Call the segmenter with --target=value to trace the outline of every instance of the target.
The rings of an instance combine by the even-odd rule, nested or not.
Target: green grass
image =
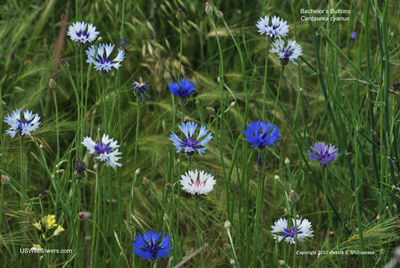
[[[0,245],[1,267],[161,267],[174,267],[186,259],[182,267],[276,267],[282,259],[288,267],[382,267],[393,258],[393,250],[400,242],[398,229],[400,193],[391,186],[399,186],[399,102],[393,85],[399,78],[399,32],[400,4],[396,1],[285,1],[213,1],[214,12],[211,17],[204,12],[205,2],[191,1],[28,1],[0,3],[0,79],[1,119],[17,108],[32,110],[41,116],[40,128],[31,136],[9,138],[7,123],[0,124],[0,174],[10,177],[10,183],[1,183]],[[104,77],[86,62],[86,53],[65,35],[70,24],[82,20],[96,25],[104,43],[118,44],[122,38],[129,40],[126,57],[118,70],[112,70]],[[260,16],[277,15],[288,21],[290,31],[286,39],[294,39],[304,48],[298,67],[290,62],[284,69],[255,25]],[[191,161],[182,153],[177,153],[169,138],[171,132],[180,133],[178,127],[185,117],[210,129],[213,137],[204,156],[195,155]],[[134,255],[132,244],[135,235],[146,230],[161,231],[170,236],[173,249],[169,257],[150,264]],[[86,135],[97,141],[104,133],[117,140],[122,153],[121,168],[114,169],[97,164],[81,143]],[[310,220],[315,236],[293,246],[273,239],[271,226],[280,218],[291,219],[297,215]],[[280,130],[281,140],[261,152],[253,151],[242,132],[246,125],[258,120],[272,121]],[[180,176],[189,169],[204,170],[218,180],[214,190],[198,202],[180,188]],[[308,159],[309,148],[315,142],[333,143],[339,149],[340,157],[325,169]],[[177,99],[169,93],[165,70],[175,82],[180,76],[192,79],[197,89],[184,110]],[[351,14],[330,16],[348,17],[349,21],[308,22],[301,20],[300,8],[351,10]],[[44,234],[32,225],[46,215],[55,215],[56,223],[66,230],[50,239],[55,227]],[[130,84],[134,81],[148,81],[151,99],[144,104],[134,95]],[[71,254],[21,254],[21,248],[31,248],[36,243],[47,249],[73,249]],[[87,176],[80,180],[74,178],[73,162],[83,160],[87,166]],[[256,172],[257,156],[262,156],[265,165],[262,172]],[[80,221],[78,215],[83,210],[93,214],[88,221]],[[178,6],[186,13],[182,24],[176,17]],[[372,255],[344,254],[347,251],[372,251]],[[69,62],[69,71],[62,70],[60,58]],[[316,251],[316,255],[295,255],[297,251]],[[58,83],[55,89],[49,88],[50,77]],[[226,219],[232,224],[231,230],[223,228]],[[298,194],[295,202],[290,195],[290,189]],[[217,17],[217,10],[223,11],[223,20]],[[351,40],[352,31],[358,32],[355,41]],[[200,253],[192,254],[203,245],[207,245]],[[149,178],[150,184],[143,184],[143,177]],[[215,114],[210,113],[208,107],[215,109]],[[323,254],[330,251],[343,254]]]

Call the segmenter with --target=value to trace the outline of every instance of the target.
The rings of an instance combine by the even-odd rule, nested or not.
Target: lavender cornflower
[[[325,167],[331,163],[329,162],[334,162],[339,154],[340,153],[337,153],[338,149],[333,145],[329,144],[330,145],[325,145],[321,143],[314,143],[314,144],[311,148],[314,152],[309,151],[311,152],[308,153],[310,160],[315,161],[320,161],[320,165],[321,167]]]
[[[283,218],[276,221],[272,227],[272,233],[280,233],[278,234],[273,234],[274,239],[278,240],[278,242],[282,241],[284,238],[286,242],[290,244],[295,244],[295,237],[296,235],[294,218],[293,221],[293,225],[289,230],[287,220]],[[298,241],[302,241],[307,237],[313,237],[313,232],[311,223],[306,219],[302,220],[300,217],[300,219],[296,219],[297,231],[297,239]]]
[[[194,84],[190,79],[186,79],[182,78],[178,80],[178,83],[174,82],[171,81],[167,88],[169,88],[171,93],[179,97],[181,105],[185,106],[187,103],[187,97],[192,94],[193,94],[195,89]]]
[[[140,83],[135,81],[130,85],[133,87],[133,91],[135,95],[136,96],[140,95],[142,99],[142,103],[145,103],[143,94],[144,95],[146,95],[148,99],[152,99],[151,98],[147,93],[148,86],[148,82]]]
[[[11,113],[11,114],[6,116],[4,122],[5,122],[10,126],[10,130],[8,130],[5,132],[11,136],[11,138],[14,138],[17,133],[20,133],[20,135],[31,135],[31,131],[32,132],[36,131],[39,127],[40,121],[39,123],[40,117],[38,114],[33,114],[29,110],[23,111],[24,119],[21,118],[21,109],[16,109],[16,110]]]
[[[266,123],[263,121],[256,121],[258,122],[253,122],[247,126],[246,130],[243,130],[243,132],[246,136],[245,140],[251,144],[251,146],[258,150],[264,149],[267,145],[275,145],[275,141],[279,140],[281,135],[279,134],[280,130],[275,125],[271,125],[271,122]]]
[[[281,64],[284,66],[288,64],[289,60],[293,62],[293,64],[298,65],[294,60],[301,56],[302,54],[302,47],[297,43],[293,40],[288,40],[286,48],[284,47],[285,43],[285,41],[281,39],[277,39],[272,46],[271,52],[276,53],[279,57]]]
[[[198,125],[192,122],[188,122],[183,124],[179,127],[186,137],[182,140],[173,132],[171,133],[170,140],[173,142],[177,149],[177,153],[184,149],[186,156],[193,156],[196,151],[201,155],[204,153],[207,148],[203,147],[213,138],[210,132],[202,141],[199,141],[202,137],[206,135],[208,131],[204,126],[201,126],[199,134],[196,138],[192,137]]]
[[[286,21],[277,16],[271,17],[272,19],[272,23],[270,26],[270,18],[269,16],[265,16],[264,18],[260,17],[260,18],[256,25],[259,29],[260,34],[266,34],[267,42],[272,43],[275,39],[280,38],[286,36],[289,31],[289,26]]]
[[[117,69],[121,66],[120,62],[124,59],[125,55],[124,51],[119,49],[117,57],[113,60],[109,59],[110,55],[113,51],[114,45],[110,44],[100,44],[96,51],[96,47],[93,45],[86,51],[88,58],[86,61],[88,63],[93,63],[95,66],[95,68],[105,74],[112,69],[113,66],[116,70]],[[106,53],[104,56],[104,52]]]
[[[118,149],[119,145],[117,145],[117,141],[113,141],[113,139],[109,139],[109,136],[103,133],[102,142],[97,143],[93,141],[90,137],[85,137],[83,142],[81,143],[89,150],[90,154],[97,155],[97,157],[96,158],[102,162],[105,162],[107,166],[110,166],[114,168],[114,169],[118,166],[122,166],[122,164],[117,162],[121,157],[118,156],[122,153],[118,151]]]
[[[164,235],[161,240],[161,234],[154,231],[147,231],[146,233],[138,234],[135,238],[133,245],[134,249],[134,254],[138,255],[142,259],[151,261],[156,260],[160,258],[166,258],[166,255],[171,254],[170,237]]]
[[[91,43],[92,42],[96,39],[99,32],[96,31],[96,27],[92,24],[88,24],[83,21],[81,22],[77,22],[72,25],[69,26],[69,31],[68,29],[67,35],[70,36],[71,40],[84,44],[87,42]],[[88,27],[87,31],[86,27]]]

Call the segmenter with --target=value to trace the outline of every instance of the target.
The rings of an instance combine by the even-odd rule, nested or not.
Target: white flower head
[[[288,224],[287,220],[283,218],[276,221],[272,227],[272,231],[274,238],[275,239],[279,242],[283,240],[284,238],[286,242],[290,244],[295,244],[295,223],[293,218],[293,224],[289,230],[288,225]],[[311,224],[307,219],[302,220],[301,217],[300,219],[296,219],[297,227],[297,239],[298,241],[302,241],[307,237],[313,237],[313,232]]]
[[[115,45],[109,44],[100,44],[97,48],[93,45],[86,51],[88,58],[86,62],[88,63],[92,63],[95,65],[95,69],[102,71],[106,73],[112,69],[113,66],[116,70],[117,69],[121,66],[120,62],[124,59],[125,55],[124,51],[120,49],[118,49],[118,53],[117,57],[113,60],[110,59],[110,56],[113,50],[114,46]]]
[[[104,133],[101,142],[97,143],[93,141],[90,137],[85,137],[82,143],[89,151],[91,155],[92,154],[97,156],[96,158],[107,165],[113,167],[114,169],[118,166],[122,166],[122,164],[117,162],[121,157],[118,156],[122,154],[118,150],[119,145],[117,145],[117,141],[113,141],[113,139],[109,139],[109,136]]]
[[[293,62],[293,64],[298,65],[294,60],[298,58],[298,57],[302,55],[302,49],[301,45],[300,45],[293,40],[289,40],[285,49],[285,42],[281,39],[279,39],[274,42],[272,46],[271,52],[275,53],[278,55],[282,65],[287,65],[287,64],[289,60]]]
[[[92,42],[96,39],[99,32],[96,31],[96,27],[92,24],[88,24],[83,21],[81,22],[77,22],[72,25],[70,25],[68,30],[67,35],[70,36],[71,40],[84,44],[87,42],[91,43]]]
[[[263,19],[261,16],[259,20],[258,20],[256,25],[259,29],[260,34],[266,34],[266,36],[272,40],[286,36],[289,31],[289,26],[286,21],[277,16],[271,16],[272,21],[270,25],[270,16],[265,16]]]
[[[39,123],[40,117],[38,114],[33,114],[28,110],[24,111],[23,114],[23,118],[21,118],[21,110],[19,109],[14,110],[11,114],[6,116],[4,122],[5,122],[10,126],[10,130],[8,130],[5,132],[11,136],[13,139],[18,132],[22,135],[31,135],[31,132],[33,132],[37,130],[39,126],[40,122]]]
[[[214,177],[209,174],[208,174],[203,171],[199,171],[195,170],[193,173],[193,171],[189,171],[185,174],[181,176],[182,180],[181,178],[180,182],[182,186],[182,189],[193,195],[197,195],[198,196],[202,194],[206,195],[213,190],[213,188],[216,182],[214,179]]]

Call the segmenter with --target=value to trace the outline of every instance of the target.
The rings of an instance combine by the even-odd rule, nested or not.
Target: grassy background
[[[210,128],[214,136],[204,156],[195,155],[191,167],[214,175],[217,181],[215,190],[201,200],[200,230],[203,243],[209,243],[199,263],[205,267],[229,267],[232,250],[223,249],[229,239],[223,225],[226,219],[231,220],[234,246],[241,267],[272,267],[282,258],[289,266],[310,267],[381,267],[391,258],[393,248],[398,242],[398,192],[390,187],[399,184],[399,104],[397,95],[390,93],[399,73],[399,3],[395,1],[241,1],[213,1],[214,10],[221,10],[243,54],[242,64],[235,44],[223,22],[214,16],[223,57],[225,86],[222,103],[220,86],[218,82],[220,57],[212,21],[204,11],[205,1],[84,1],[39,1],[8,1],[0,7],[0,68],[0,97],[6,104],[0,111],[1,119],[16,108],[33,110],[41,116],[40,130],[24,140],[23,165],[29,181],[27,194],[21,193],[20,142],[5,135],[6,123],[1,126],[1,153],[0,172],[11,177],[11,184],[1,185],[2,203],[0,246],[2,267],[87,267],[91,258],[94,267],[147,267],[148,263],[134,256],[131,244],[135,234],[150,229],[163,231],[173,239],[172,266],[197,249],[194,200],[186,194],[178,195],[179,175],[188,168],[186,157],[175,153],[167,139],[183,116],[179,105],[174,126],[168,82],[163,76],[166,69],[175,81],[179,75],[180,29],[175,14],[179,6],[186,12],[182,27],[183,46],[181,74],[194,82],[197,89],[184,111],[187,117]],[[81,20],[95,24],[104,42],[116,44],[123,38],[130,40],[126,48],[129,52],[118,71],[114,70],[107,75],[104,87],[101,75],[83,63],[83,89],[88,85],[87,123],[85,133],[95,139],[98,132],[106,131],[121,144],[123,167],[116,170],[102,169],[99,180],[105,202],[99,205],[94,196],[96,181],[93,169],[93,158],[81,152],[78,156],[88,164],[88,176],[79,182],[74,178],[72,163],[76,160],[75,141],[84,138],[75,136],[78,121],[75,94],[67,73],[60,69],[60,58],[67,59],[74,83],[81,90],[79,48],[65,35],[69,25]],[[363,259],[356,255],[299,256],[293,260],[294,248],[283,243],[276,244],[271,235],[271,225],[279,218],[293,216],[293,207],[274,175],[278,175],[286,190],[294,189],[300,198],[295,205],[298,215],[312,221],[315,237],[295,246],[300,250],[368,250],[376,253]],[[257,190],[256,155],[240,135],[246,123],[262,119],[274,122],[282,132],[281,140],[265,154],[259,251],[257,264],[253,259],[253,239]],[[303,48],[303,60],[299,60],[299,68],[290,63],[283,71],[278,108],[274,109],[282,69],[277,56],[267,52],[267,44],[255,25],[259,17],[267,14],[278,15],[290,24],[288,39],[295,39]],[[305,3],[315,9],[350,9],[349,22],[303,22],[299,11]],[[310,162],[305,155],[315,141],[336,144],[341,156],[323,172],[317,163]],[[44,244],[32,223],[47,214],[53,214],[66,231]],[[80,222],[77,215],[81,210],[99,214],[103,235],[95,238],[100,242],[98,253],[85,240],[85,236],[91,234],[94,221]],[[136,121],[138,103],[129,84],[134,81],[148,81],[151,100],[140,106],[140,122]],[[72,248],[73,254],[20,254],[18,250],[39,243],[48,248]],[[56,79],[60,145],[58,149],[55,104],[48,82],[50,78]],[[237,105],[225,113],[223,121],[209,115],[206,108],[211,106],[219,113],[235,100]],[[322,177],[327,176],[327,193],[333,205],[326,207]],[[136,125],[139,124],[137,161],[134,165]],[[105,123],[102,113],[103,106],[114,111]],[[342,67],[367,84],[340,79],[352,77]],[[168,259],[156,263],[157,267],[167,267]],[[150,186],[142,185],[142,177],[150,178]],[[166,182],[174,184],[171,192],[165,189]],[[359,32],[355,41],[350,38],[352,31]],[[196,266],[196,257],[184,266]],[[140,166],[141,174],[135,178],[134,171]],[[291,160],[289,166],[284,163],[286,156]],[[58,150],[62,163],[56,163]],[[329,231],[335,232],[334,238],[329,239]],[[21,201],[25,195],[29,197],[25,203]],[[328,227],[330,216],[334,226]],[[363,243],[359,240],[362,229]]]

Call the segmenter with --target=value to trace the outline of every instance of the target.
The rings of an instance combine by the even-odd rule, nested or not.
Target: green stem
[[[26,200],[27,181],[27,177],[25,176],[24,167],[24,156],[23,158],[24,150],[24,144],[23,140],[24,138],[22,134],[20,137],[20,169],[22,181],[21,187],[22,186],[21,190],[22,198],[22,209],[24,209],[24,203],[26,202],[25,198]]]
[[[259,247],[260,229],[260,224],[261,210],[263,198],[262,197],[262,190],[263,192],[262,183],[262,177],[263,173],[262,169],[258,171],[257,194],[256,195],[256,209],[254,238],[253,239],[253,251],[254,249],[253,256],[253,267],[257,267]],[[258,157],[261,157],[261,153],[259,150],[258,155]]]
[[[57,150],[56,165],[58,165],[60,161],[60,151],[59,134],[59,124],[58,109],[57,98],[56,94],[56,90],[54,88],[53,90],[53,96],[55,108],[56,118],[56,134],[57,146]]]
[[[332,214],[331,216],[330,210],[330,206],[328,198],[327,180],[327,172],[324,167],[323,170],[323,179],[322,183],[323,185],[323,189],[326,205],[327,212],[328,216],[329,222],[328,230],[331,230],[333,227]]]
[[[199,197],[196,196],[195,205],[196,220],[197,234],[197,248],[198,250],[201,246],[201,236],[200,232],[199,215]],[[199,258],[197,256],[196,261],[196,267],[198,267]],[[203,253],[201,253],[201,258],[203,258]]]
[[[132,176],[131,198],[130,203],[130,207],[132,214],[133,212],[132,211],[134,192],[134,184],[136,180],[136,169],[137,169],[136,165],[138,148],[139,129],[140,117],[140,99],[138,95],[137,97],[137,107],[136,111],[137,115],[136,121],[136,125],[135,142],[134,155],[133,172],[134,176]]]
[[[276,98],[276,100],[274,108],[274,113],[272,121],[272,125],[274,123],[276,115],[277,107],[279,101],[280,91],[281,93],[282,80],[284,72],[284,70],[285,66],[282,66],[282,67],[279,83],[278,90]]]
[[[265,122],[265,115],[266,103],[267,81],[268,60],[269,52],[269,43],[267,43],[266,55],[265,64],[264,80],[263,97],[262,115],[262,118]]]
[[[182,24],[182,20],[179,20],[179,24],[180,38],[180,48],[179,63],[179,67],[178,80],[181,76],[182,59],[183,47],[183,33]]]

